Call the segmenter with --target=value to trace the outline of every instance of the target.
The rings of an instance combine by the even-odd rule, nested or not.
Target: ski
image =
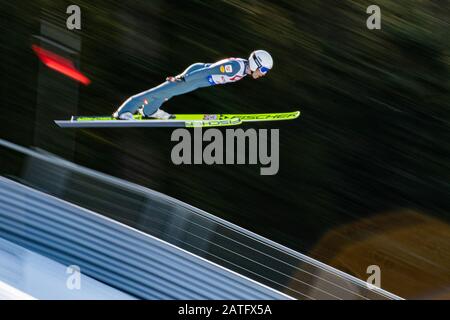
[[[275,113],[245,114],[174,114],[175,118],[166,120],[152,119],[144,118],[140,115],[134,115],[134,120],[117,120],[110,116],[73,116],[71,120],[56,120],[55,123],[62,128],[84,128],[129,127],[207,127],[230,126],[238,125],[244,122],[277,121],[286,120],[292,120],[299,117],[301,111],[293,111],[295,112]]]
[[[223,120],[235,118],[240,118],[243,122],[256,121],[269,121],[286,120],[290,120],[298,118],[300,114],[300,111],[293,111],[295,112],[277,113],[271,113],[249,114],[174,114],[175,118],[174,120]],[[71,121],[113,121],[117,120],[109,116],[74,116]],[[140,115],[134,115],[134,120],[151,121],[158,121],[156,120],[144,118]]]
[[[241,124],[243,122],[238,118],[234,118],[219,120],[197,120],[193,119],[187,120],[147,120],[117,120],[107,117],[93,117],[96,119],[85,120],[87,119],[65,120],[56,120],[55,123],[62,128],[116,128],[145,127],[176,127],[180,128],[185,127],[209,127],[232,126]]]

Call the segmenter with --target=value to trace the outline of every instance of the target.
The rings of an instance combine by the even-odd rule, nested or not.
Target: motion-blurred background
[[[449,30],[450,0],[412,1],[349,1],[255,1],[162,1],[9,1],[1,0],[0,21],[0,137],[24,146],[35,146],[87,167],[163,192],[338,268],[364,280],[368,277],[365,269],[370,265],[380,265],[382,287],[405,298],[450,298],[450,35]],[[162,108],[171,113],[237,113],[302,111],[297,121],[256,125],[252,128],[280,128],[280,170],[276,176],[260,176],[258,166],[238,165],[217,166],[191,165],[176,166],[171,163],[171,129],[98,129],[69,131],[56,128],[53,119],[69,119],[71,115],[109,115],[129,96],[159,84],[169,75],[176,75],[193,62],[212,62],[228,57],[246,57],[255,49],[267,49],[274,58],[274,68],[266,78],[255,81],[245,79],[235,84],[203,89],[171,100]],[[85,86],[44,66],[31,48],[34,43],[73,60],[92,83]],[[67,31],[66,26],[66,7],[76,3],[81,9],[81,30]],[[382,15],[382,30],[368,30],[366,8],[372,4],[380,5]],[[14,172],[20,164],[0,158],[2,174]]]

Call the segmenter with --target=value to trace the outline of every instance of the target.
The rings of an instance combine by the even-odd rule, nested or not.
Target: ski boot
[[[116,112],[111,116],[117,120],[134,120],[133,114],[130,112],[126,112],[119,115],[118,112]]]
[[[157,111],[150,115],[145,115],[142,108],[141,110],[140,108],[139,112],[142,116],[143,118],[152,119],[160,119],[162,120],[175,119],[175,116],[168,113],[160,109],[157,110]]]

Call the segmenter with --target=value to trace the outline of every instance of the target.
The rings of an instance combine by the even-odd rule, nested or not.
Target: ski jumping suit
[[[118,108],[118,115],[128,112],[135,114],[139,107],[144,106],[143,112],[145,116],[149,116],[156,112],[164,102],[175,96],[190,92],[199,88],[215,85],[238,81],[247,75],[246,71],[248,64],[248,60],[237,58],[228,58],[212,64],[208,63],[195,63],[188,67],[183,73],[178,76],[176,82],[167,81],[153,88],[133,96],[128,99]]]

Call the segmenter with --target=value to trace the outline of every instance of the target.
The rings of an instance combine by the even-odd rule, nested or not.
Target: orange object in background
[[[407,209],[381,213],[334,229],[325,234],[315,247],[309,252],[310,256],[363,280],[368,279],[367,269],[368,265],[378,265],[381,270],[381,287],[406,299],[450,299],[450,225],[444,221],[426,214]]]
[[[48,67],[73,79],[85,85],[89,85],[91,81],[76,68],[71,60],[63,57],[48,50],[42,48],[36,45],[32,45],[32,48],[42,62]]]

